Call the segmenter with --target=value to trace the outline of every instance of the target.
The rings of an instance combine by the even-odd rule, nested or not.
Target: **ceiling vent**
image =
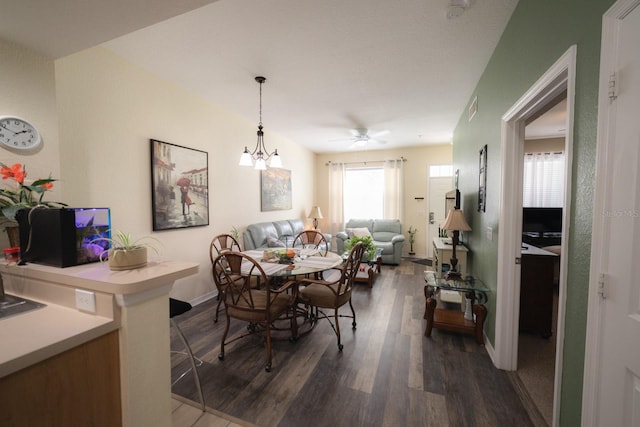
[[[450,0],[448,7],[447,5],[446,13],[447,19],[454,19],[458,17],[464,13],[468,9],[472,6],[475,0]]]

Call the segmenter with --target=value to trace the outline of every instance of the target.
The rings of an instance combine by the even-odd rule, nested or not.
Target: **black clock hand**
[[[7,130],[11,132],[15,135],[19,134],[18,133],[23,133],[21,132],[17,132],[17,133],[12,130],[7,127],[4,127],[3,125],[2,129]]]

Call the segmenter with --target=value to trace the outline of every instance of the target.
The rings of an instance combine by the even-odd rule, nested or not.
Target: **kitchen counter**
[[[0,262],[0,270],[4,284],[5,293],[22,297],[46,304],[45,307],[0,320],[0,378],[42,361],[116,330],[119,335],[120,370],[122,395],[123,425],[171,425],[170,406],[170,372],[168,295],[175,281],[198,272],[198,264],[192,262],[170,261],[152,261],[144,268],[124,271],[111,271],[106,263],[96,263],[64,268],[59,268],[35,264],[19,266],[14,263]],[[95,296],[95,312],[76,309],[76,290],[88,291]],[[134,379],[140,377],[149,378],[145,385]]]

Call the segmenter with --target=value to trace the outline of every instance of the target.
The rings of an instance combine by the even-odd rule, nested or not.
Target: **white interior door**
[[[589,318],[587,329],[587,361],[585,365],[585,399],[583,405],[585,425],[640,426],[640,184],[640,122],[637,118],[640,104],[640,7],[636,7],[640,2],[624,0],[615,4],[612,10],[619,6],[617,19],[607,31],[607,20],[603,29],[602,61],[600,91],[600,136],[599,140],[591,266]],[[616,75],[615,84],[617,93],[612,93],[609,77],[613,71]],[[598,295],[601,282],[604,295]]]
[[[432,243],[434,238],[438,236],[439,225],[445,220],[445,194],[453,188],[451,177],[430,177],[428,186],[429,190],[428,195],[428,204],[427,227],[428,229],[426,246],[427,248],[427,257],[433,260],[433,247]]]

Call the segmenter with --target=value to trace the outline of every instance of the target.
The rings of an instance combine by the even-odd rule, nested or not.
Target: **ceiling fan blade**
[[[383,130],[374,133],[370,135],[369,134],[370,138],[375,139],[375,138],[389,134],[391,132],[388,130]]]
[[[373,141],[380,144],[385,144],[389,141],[384,140],[374,139],[370,139],[370,141]]]
[[[352,141],[355,139],[352,137],[336,137],[338,138],[334,138],[328,139],[329,142],[333,142],[348,141]]]
[[[369,141],[365,140],[356,140],[352,145],[351,147],[355,148],[359,148],[364,147],[367,143]]]

